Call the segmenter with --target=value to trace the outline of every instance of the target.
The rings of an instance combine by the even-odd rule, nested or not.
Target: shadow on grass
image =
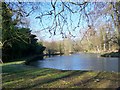
[[[48,79],[38,83],[30,86],[31,87],[27,87],[24,89],[33,88],[34,88],[38,86],[39,84],[39,86],[44,84],[48,84],[61,79],[68,78],[75,76],[77,76],[79,74],[83,74],[88,71],[61,71],[62,73],[58,75],[60,76],[53,78],[48,78]],[[69,73],[67,74],[64,75],[64,73]],[[62,75],[62,74],[63,74],[63,75]]]
[[[28,89],[44,86],[44,84],[49,85],[53,82],[58,81],[61,79],[67,79],[65,78],[69,79],[73,77],[83,75],[84,77],[84,73],[89,72],[87,71],[83,71],[75,70],[77,71],[65,70],[58,70],[54,69],[42,68],[44,69],[37,68],[30,66],[25,65],[22,63],[14,63],[10,64],[5,64],[1,67],[3,67],[3,88],[7,88],[6,89],[10,87],[11,88],[15,88],[15,89],[19,88],[21,90],[21,88],[26,90],[27,89]],[[107,73],[102,74],[102,72],[100,76],[98,73],[97,79],[98,77],[100,78],[104,76],[104,78],[108,77],[109,74],[108,72],[108,75],[106,75]],[[90,80],[94,78],[95,80],[96,78],[97,77],[93,77],[90,79],[91,78],[87,79],[85,78],[86,79],[82,82],[85,84],[88,82],[90,82]],[[76,82],[75,85],[77,85],[82,84]],[[113,76],[112,74],[109,76]]]
[[[60,71],[52,69],[44,68],[39,69],[41,68],[37,68],[30,66],[25,65],[22,63],[18,64],[7,64],[2,66],[3,72],[2,74],[3,78],[2,77],[3,81],[4,82],[5,82],[13,80],[18,80],[22,78],[26,78],[24,79],[31,78],[29,79],[37,77],[38,76],[45,76],[46,74],[50,74],[56,72],[54,73],[58,72],[62,72]]]
[[[20,80],[21,79],[25,79],[23,78],[27,79],[36,78],[34,77],[45,75],[49,72],[50,72],[49,69],[44,69],[40,70],[29,70],[22,72],[21,72],[17,73],[19,72],[15,73],[10,74],[10,73],[4,76],[3,76],[2,80],[3,78],[3,83],[9,81],[14,80],[15,82]]]
[[[74,75],[76,75],[80,73],[84,73],[80,71],[72,71],[66,70],[68,71],[64,70],[64,71],[52,69],[44,68],[43,69],[37,68],[30,66],[24,65],[24,63],[7,63],[9,64],[4,64],[2,65],[3,71],[3,88],[8,87],[17,87],[15,88],[19,87],[22,88],[22,87],[27,89],[30,88],[40,85],[47,83],[49,83],[57,80],[60,79],[73,76]]]

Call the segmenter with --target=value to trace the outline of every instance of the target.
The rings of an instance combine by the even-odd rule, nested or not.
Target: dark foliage
[[[15,59],[20,58],[33,55],[38,54],[38,55],[44,53],[42,52],[46,49],[45,48],[42,44],[38,44],[37,42],[36,35],[31,34],[31,32],[29,28],[20,28],[16,26],[14,22],[15,20],[12,19],[12,11],[7,5],[4,1],[2,4],[2,45],[3,43],[2,48],[2,58],[3,62],[7,62],[17,60]]]

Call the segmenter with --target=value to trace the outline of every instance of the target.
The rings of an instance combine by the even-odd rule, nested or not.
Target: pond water
[[[101,58],[99,54],[98,54],[78,53],[80,54],[75,54],[63,56],[56,56],[43,59],[45,60],[41,60],[35,61],[30,63],[30,65],[35,66],[41,68],[51,68],[63,70],[87,70],[102,71],[107,71],[120,72],[120,67],[119,69],[120,62],[120,58],[112,58],[106,57],[108,58],[102,57]]]

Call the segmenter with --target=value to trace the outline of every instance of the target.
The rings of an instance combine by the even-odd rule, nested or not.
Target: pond
[[[103,57],[102,56],[101,58],[99,54],[94,54],[82,53],[78,53],[80,54],[75,54],[63,56],[56,56],[43,59],[45,60],[41,60],[35,61],[30,63],[30,65],[35,66],[41,68],[51,68],[63,70],[87,70],[102,71],[118,72],[120,72],[120,67],[119,69],[120,62],[120,58],[115,58],[105,57],[107,58]]]

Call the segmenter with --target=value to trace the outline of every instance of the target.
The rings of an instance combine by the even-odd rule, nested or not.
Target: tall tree
[[[18,22],[17,24],[16,19],[12,18],[13,14],[13,10],[4,2],[2,4],[2,46],[3,58],[2,56],[3,62],[10,61],[12,59],[24,57],[29,55],[38,54],[42,54],[45,48],[41,45],[40,46],[37,42],[36,35],[31,34],[31,32],[29,28],[25,28],[17,27]]]
[[[118,50],[120,53],[120,1],[113,3],[111,3],[113,8],[112,18],[113,20],[116,33],[116,36],[118,40],[117,43],[119,46],[119,50]]]

